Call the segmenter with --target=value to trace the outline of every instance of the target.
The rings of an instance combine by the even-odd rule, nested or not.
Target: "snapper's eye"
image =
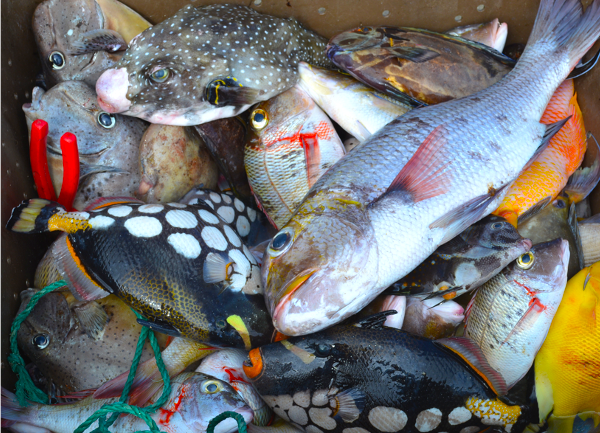
[[[113,128],[116,124],[116,117],[106,112],[102,112],[104,111],[98,113],[97,118],[97,123],[104,128],[109,129]]]
[[[254,129],[259,131],[265,128],[269,124],[269,120],[267,112],[261,109],[255,109],[251,114],[250,118],[251,120],[251,124]]]
[[[52,51],[49,56],[48,59],[51,65],[53,70],[58,70],[62,69],[65,65],[65,58],[63,54],[61,52],[57,51]]]
[[[151,79],[156,82],[160,83],[164,82],[169,78],[170,74],[170,73],[169,69],[163,68],[164,69],[159,69],[155,71],[151,74]]]
[[[201,389],[203,393],[212,394],[216,393],[222,390],[223,388],[222,384],[220,382],[212,380],[205,380],[201,385]]]
[[[49,344],[49,337],[43,334],[39,334],[34,337],[32,341],[33,345],[37,347],[39,349],[45,349]]]
[[[278,256],[284,252],[290,247],[293,242],[293,230],[290,228],[285,228],[275,235],[268,248],[269,254],[274,257]]]
[[[535,260],[535,256],[532,252],[528,252],[523,254],[518,258],[516,262],[518,267],[525,270],[531,268]]]

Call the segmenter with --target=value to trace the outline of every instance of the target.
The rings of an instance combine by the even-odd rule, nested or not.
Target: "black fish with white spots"
[[[244,366],[245,373],[253,382],[256,389],[277,415],[301,428],[307,433],[452,432],[473,433],[481,431],[492,432],[519,432],[531,421],[537,419],[537,409],[507,403],[497,395],[506,393],[506,383],[487,363],[478,347],[466,338],[452,338],[433,341],[396,329],[382,326],[389,311],[366,318],[360,322],[337,326],[311,335],[291,338],[251,350]]]
[[[57,203],[41,199],[30,199],[14,209],[7,228],[13,231],[25,233],[36,233],[59,230],[68,233],[53,245],[53,253],[58,270],[77,299],[84,300],[99,299],[112,292],[145,317],[141,323],[161,332],[216,346],[228,346],[248,349],[268,343],[274,335],[274,330],[265,306],[258,265],[252,253],[242,242],[237,233],[208,206],[201,202],[196,205],[187,205],[179,203],[161,204],[144,204],[134,199],[122,198],[108,198],[96,204],[89,212],[68,212]]]
[[[327,40],[304,28],[293,18],[284,19],[258,13],[249,7],[229,4],[198,7],[188,5],[166,20],[146,30],[133,40],[120,61],[101,76],[96,84],[99,103],[106,111],[140,117],[154,123],[174,125],[197,125],[221,118],[232,117],[244,111],[254,104],[271,98],[293,86],[298,80],[297,64],[301,61],[323,67],[333,67],[325,53]]]

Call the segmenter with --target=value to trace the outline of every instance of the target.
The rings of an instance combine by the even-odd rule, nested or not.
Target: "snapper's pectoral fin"
[[[440,244],[447,242],[484,217],[484,213],[486,209],[496,197],[498,193],[503,190],[513,182],[510,182],[497,189],[491,188],[489,193],[474,198],[438,219],[428,226],[430,229],[439,228],[445,229],[445,234]]]
[[[103,337],[106,324],[108,323],[109,319],[108,315],[102,306],[95,301],[91,301],[80,305],[73,306],[72,311],[78,319],[80,324],[87,335],[95,340],[99,340]]]
[[[260,90],[244,86],[234,77],[224,77],[222,78],[218,78],[210,82],[206,88],[206,99],[211,105],[220,106],[235,106],[250,105],[256,103]]]
[[[578,203],[588,196],[590,193],[596,186],[600,180],[600,146],[593,135],[590,135],[596,143],[597,149],[596,158],[590,167],[580,168],[570,177],[563,191],[570,199],[574,203]]]
[[[137,319],[137,323],[141,325],[149,328],[154,331],[168,335],[176,337],[182,337],[181,332],[171,325],[165,322],[159,320]]]
[[[127,43],[119,33],[113,30],[103,29],[98,29],[87,32],[81,35],[76,41],[72,42],[71,47],[67,50],[68,54],[74,55],[78,55],[97,52],[100,51],[105,51],[110,53],[120,51],[127,49]]]
[[[528,168],[546,148],[549,144],[552,138],[572,116],[569,116],[564,119],[558,121],[551,124],[543,125],[546,127],[545,132],[540,143],[538,147],[532,156],[528,161],[523,168],[521,172],[522,173]]]
[[[355,323],[354,326],[361,328],[370,329],[383,329],[386,318],[391,315],[398,314],[397,310],[386,310],[388,311],[383,311],[367,317]]]
[[[409,193],[413,202],[417,202],[438,196],[447,192],[452,183],[452,174],[448,167],[448,152],[443,151],[447,143],[446,130],[443,125],[438,125],[425,139],[413,156],[402,169],[389,186],[384,196],[392,192],[403,191]]]
[[[490,366],[482,351],[473,340],[463,337],[452,337],[434,341],[435,344],[448,350],[455,355],[459,357],[498,395],[505,395],[508,391],[507,385],[501,374]]]

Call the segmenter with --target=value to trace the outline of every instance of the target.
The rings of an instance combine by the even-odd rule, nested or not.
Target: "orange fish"
[[[546,124],[550,124],[572,116],[550,141],[549,145],[517,179],[510,188],[503,201],[493,214],[503,217],[516,227],[518,221],[522,221],[538,212],[555,198],[566,185],[569,178],[577,169],[583,160],[587,145],[586,135],[581,112],[575,95],[573,80],[565,80],[556,90],[548,104],[540,122]]]

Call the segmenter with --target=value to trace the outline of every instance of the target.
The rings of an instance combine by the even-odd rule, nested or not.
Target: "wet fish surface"
[[[277,330],[286,335],[303,335],[331,326],[359,311],[390,285],[410,272],[440,246],[495,209],[510,185],[537,151],[562,125],[544,126],[539,121],[552,94],[600,34],[600,2],[596,1],[582,13],[580,2],[543,0],[526,50],[517,65],[502,81],[471,96],[412,111],[390,123],[335,164],[313,186],[292,218],[273,239],[266,251],[262,269],[262,276],[267,304]]]
[[[228,4],[197,7],[187,5],[171,17],[147,30],[133,40],[120,61],[100,77],[96,85],[100,104],[106,111],[144,118],[152,123],[176,125],[197,125],[221,118],[232,117],[244,111],[257,102],[267,100],[293,86],[298,78],[297,65],[300,60],[320,66],[332,67],[325,53],[326,40],[303,27],[293,18],[284,19],[262,14],[246,6]],[[177,47],[183,47],[180,53]]]
[[[276,228],[281,228],[293,214],[309,190],[326,171],[346,153],[333,125],[329,119],[304,90],[296,86],[283,93],[254,107],[250,114],[248,134],[245,149],[244,162],[249,182],[257,204],[264,212]]]
[[[105,112],[98,106],[93,88],[83,82],[77,81],[61,82],[46,92],[37,86],[32,93],[32,102],[23,105],[23,109],[29,129],[34,121],[40,119],[48,122],[47,150],[48,166],[55,191],[58,197],[62,185],[63,175],[62,153],[59,140],[65,132],[72,132],[77,138],[80,166],[80,179],[79,186],[73,205],[77,209],[82,210],[96,198],[108,196],[133,196],[138,188],[140,180],[138,165],[140,140],[149,124],[141,120]]]
[[[508,27],[506,23],[500,23],[498,19],[491,20],[492,21],[485,23],[460,26],[445,32],[447,34],[461,37],[472,41],[481,43],[501,52],[503,51],[508,32]]]

